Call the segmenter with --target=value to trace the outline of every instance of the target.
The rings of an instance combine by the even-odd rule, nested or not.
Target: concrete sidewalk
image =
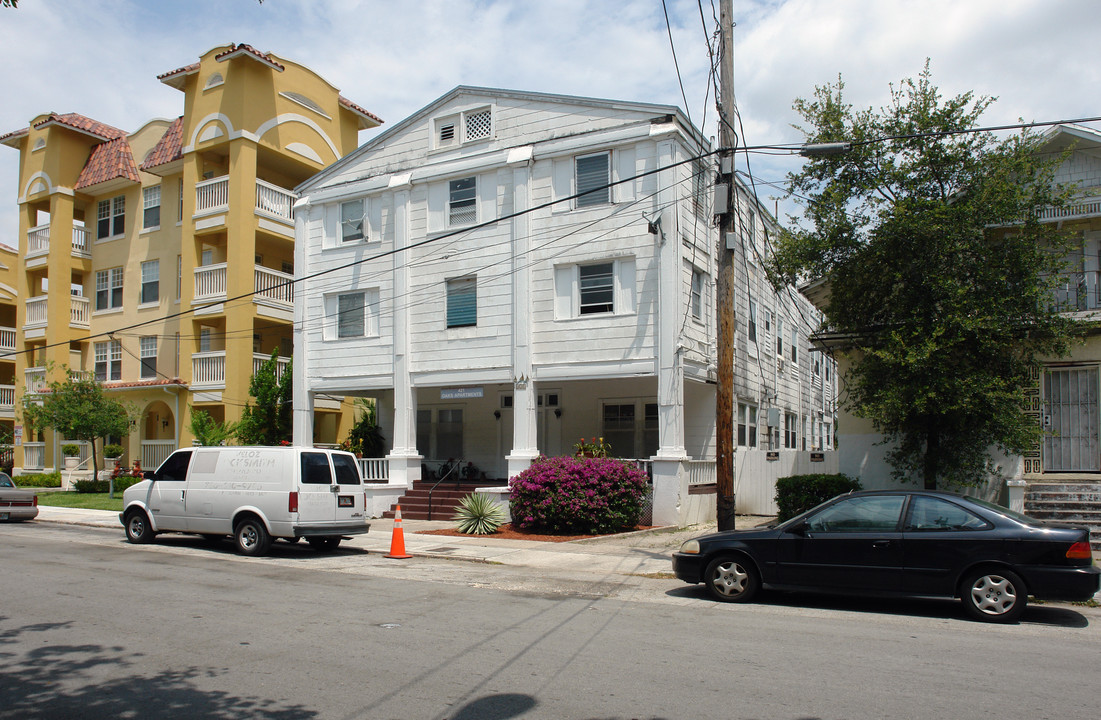
[[[425,535],[422,531],[455,528],[452,521],[402,520],[405,551],[410,555],[502,564],[511,566],[624,574],[667,574],[671,572],[670,554],[686,539],[715,530],[715,524],[678,528],[662,528],[563,542],[500,539],[489,536],[455,536]],[[109,528],[123,535],[123,528],[116,512],[45,506],[39,506],[38,521]],[[371,528],[369,534],[354,536],[341,545],[362,549],[371,553],[388,554],[393,545],[393,520],[379,518],[370,520]],[[750,516],[738,518],[737,527],[748,527],[764,523],[773,518]]]

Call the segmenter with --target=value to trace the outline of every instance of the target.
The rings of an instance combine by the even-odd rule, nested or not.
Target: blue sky
[[[477,85],[669,104],[684,107],[660,0],[267,0],[262,5],[253,0],[21,0],[18,10],[0,9],[0,134],[26,126],[31,118],[42,112],[77,112],[131,132],[155,117],[174,118],[182,112],[182,94],[156,81],[157,75],[190,63],[214,46],[240,41],[307,65],[338,87],[345,96],[393,124],[460,84]],[[1101,115],[1101,65],[1096,60],[1096,30],[1101,27],[1101,1],[1074,0],[734,0],[736,93],[748,144],[798,142],[791,100],[812,95],[813,87],[844,77],[849,98],[858,107],[883,105],[891,83],[916,74],[930,57],[935,81],[947,95],[970,90],[1000,98],[984,117],[989,124]],[[705,36],[697,0],[666,0],[689,112],[708,135],[715,135],[714,94],[708,92]],[[17,246],[16,150],[0,146],[0,242]],[[763,179],[780,181],[794,160],[757,156],[752,170]],[[713,29],[710,0],[704,0],[707,27]],[[781,194],[763,185],[762,196]]]

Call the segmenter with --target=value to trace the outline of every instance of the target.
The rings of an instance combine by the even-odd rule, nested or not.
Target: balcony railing
[[[1058,285],[1054,291],[1054,299],[1057,309],[1065,312],[1069,312],[1101,309],[1101,273],[1094,271],[1089,272],[1071,273],[1060,276]]]
[[[1038,219],[1042,222],[1049,222],[1079,219],[1101,215],[1101,197],[1095,195],[1083,195],[1068,202],[1066,206],[1058,208],[1048,206],[1040,209],[1038,213]]]
[[[195,353],[192,357],[193,364],[192,369],[192,387],[225,387],[225,350]]]
[[[196,203],[195,214],[199,215],[211,213],[228,209],[229,182],[229,175],[201,181],[196,184]]]
[[[712,484],[717,482],[717,468],[715,460],[690,460],[685,463],[688,477],[688,482],[689,486],[696,485]]]
[[[88,242],[88,236],[87,229],[82,225],[78,225],[74,223],[72,238],[72,254],[76,256],[90,256],[90,252]]]
[[[14,410],[15,400],[15,385],[0,385],[0,411],[10,411]]]
[[[49,250],[49,237],[50,225],[47,223],[28,230],[27,258],[39,255],[47,254]]]
[[[0,351],[14,351],[16,348],[16,342],[17,332],[14,328],[4,327],[0,327]]]
[[[26,314],[25,323],[27,327],[40,326],[45,326],[48,321],[47,302],[48,296],[37,296],[26,299]]]
[[[375,483],[386,483],[389,479],[389,461],[385,458],[359,458],[357,461],[359,465],[361,475],[364,482]]]
[[[227,263],[219,263],[211,265],[199,266],[194,269],[194,279],[195,285],[194,300],[199,301],[211,301],[224,300],[226,296],[227,280]]]
[[[260,301],[267,301],[273,304],[285,306],[289,309],[293,309],[293,276],[288,274],[260,266],[255,266],[254,273],[254,283],[256,295],[253,300]]]
[[[40,470],[44,469],[45,453],[45,442],[23,442],[23,469]]]
[[[29,393],[41,393],[47,386],[46,367],[30,367],[25,369],[25,390]]]
[[[85,297],[70,295],[70,326],[88,329],[89,325],[91,312],[91,306],[90,299]]]
[[[296,197],[293,193],[270,183],[256,179],[256,210],[272,215],[288,222],[293,222],[293,207]]]
[[[276,361],[276,381],[280,379],[286,370],[288,365],[291,361],[290,357],[277,356]],[[270,359],[270,355],[265,355],[261,353],[253,353],[253,374],[255,375],[260,369],[262,365]]]
[[[141,465],[144,470],[155,470],[176,448],[176,441],[171,440],[141,440]]]

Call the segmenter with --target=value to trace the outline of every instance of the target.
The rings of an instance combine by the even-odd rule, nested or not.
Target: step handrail
[[[428,497],[428,520],[431,521],[433,512],[433,494],[440,484],[447,480],[453,473],[455,477],[456,486],[459,484],[459,469],[462,465],[462,460],[461,458],[452,464],[450,462],[440,467],[447,467],[447,469],[429,490]]]

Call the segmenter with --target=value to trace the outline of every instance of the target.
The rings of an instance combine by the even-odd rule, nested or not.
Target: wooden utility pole
[[[732,0],[720,0],[720,56],[719,123],[720,173],[715,196],[720,201],[725,195],[727,207],[715,207],[716,212],[721,214],[716,286],[717,335],[716,445],[717,526],[719,531],[735,529],[734,461],[734,392],[734,272],[733,253],[737,229],[737,220],[734,175],[734,153],[737,137],[734,131],[735,111],[733,88],[733,35]]]

